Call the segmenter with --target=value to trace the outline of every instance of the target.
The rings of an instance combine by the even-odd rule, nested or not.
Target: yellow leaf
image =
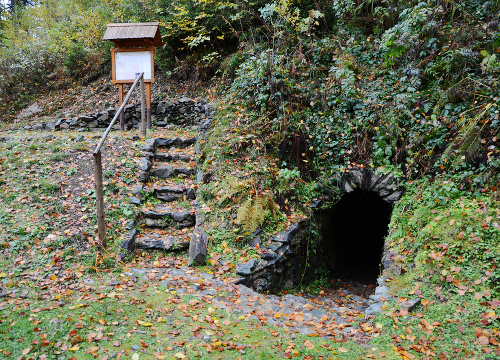
[[[160,322],[165,322],[165,319],[162,317],[160,317],[156,319],[156,322],[162,323]]]
[[[174,355],[179,359],[183,359],[186,358],[186,354],[185,356],[182,352],[179,352]]]
[[[2,272],[1,274],[0,272],[0,278],[7,277],[8,275],[7,274]]]
[[[80,346],[76,345],[70,348],[67,349],[70,351],[78,351],[79,349],[79,347]]]
[[[345,348],[341,347],[340,346],[337,350],[344,353],[348,352],[349,351]]]

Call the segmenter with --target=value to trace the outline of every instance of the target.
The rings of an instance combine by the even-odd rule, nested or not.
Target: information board
[[[144,80],[151,80],[152,76],[151,51],[136,51],[118,52],[118,51],[114,53],[115,55],[115,80],[120,81],[134,81],[137,75],[144,71]]]

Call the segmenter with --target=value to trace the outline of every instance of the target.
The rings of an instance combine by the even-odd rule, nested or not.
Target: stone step
[[[194,137],[182,139],[183,138],[176,137],[178,138],[157,138],[156,141],[156,145],[160,148],[168,148],[172,147],[179,148],[185,148],[191,146],[196,142],[196,138]]]
[[[168,232],[164,232],[156,230],[148,229],[144,229],[144,231],[136,237],[135,242],[137,248],[144,249],[159,249],[171,251],[184,250],[189,247],[189,236],[181,237],[183,236],[171,236]]]
[[[195,169],[192,167],[177,166],[165,165],[166,166],[155,167],[151,172],[151,176],[159,178],[166,179],[175,176],[190,176],[195,174]]]
[[[192,162],[194,161],[194,157],[188,154],[174,154],[167,152],[159,152],[159,151],[154,155],[154,159],[157,161],[166,162],[178,161],[187,162]]]
[[[153,209],[149,210],[142,210],[143,223],[146,227],[155,228],[163,228],[172,227],[180,229],[194,226],[196,221],[195,218],[195,212],[188,210],[182,210],[174,209],[170,207],[162,206],[158,206]]]
[[[196,191],[194,188],[182,186],[181,184],[177,186],[165,186],[157,188],[153,190],[154,196],[159,200],[166,202],[171,202],[176,201],[185,197],[189,200],[194,200],[196,197]]]

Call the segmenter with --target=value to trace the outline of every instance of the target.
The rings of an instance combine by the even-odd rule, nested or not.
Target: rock
[[[388,294],[390,290],[387,286],[380,286],[376,287],[375,291],[375,295],[384,294]]]
[[[161,193],[156,193],[156,195],[155,195],[157,199],[162,201],[165,202],[172,202],[177,200],[181,197],[180,196],[179,194]]]
[[[164,121],[158,121],[157,124],[158,127],[164,127],[168,124]]]
[[[179,223],[185,221],[189,219],[193,220],[194,216],[192,215],[190,211],[177,211],[171,213],[171,216],[174,221]]]
[[[193,175],[195,172],[194,168],[184,167],[174,168],[174,173],[176,174]]]
[[[170,250],[170,251],[187,249],[190,243],[181,241],[178,238],[165,236],[158,239],[148,238],[150,237],[144,237],[136,240],[136,245],[138,248],[147,249],[157,249]]]
[[[262,239],[259,235],[258,237],[256,237],[250,240],[250,244],[253,248],[254,247],[261,244],[262,243]]]
[[[135,244],[135,240],[138,232],[135,228],[130,231],[128,239],[121,244],[120,247],[130,252],[134,250]]]
[[[384,276],[377,278],[377,282],[379,286],[385,286],[386,282],[387,284],[386,280],[389,279],[388,277]]]
[[[372,315],[377,313],[381,311],[384,305],[383,303],[373,303],[375,304],[371,304],[365,311],[365,314],[368,315]]]
[[[36,131],[41,130],[43,130],[44,126],[42,125],[44,124],[38,123],[32,126],[32,130]]]
[[[146,270],[137,268],[130,268],[131,271],[138,275],[142,275],[146,274]]]
[[[204,178],[202,170],[198,170],[196,176],[196,182],[197,184],[201,184],[203,181],[203,176]]]
[[[34,103],[27,108],[23,110],[17,115],[17,119],[21,119],[32,116],[33,115],[41,112],[44,110],[43,107],[42,107],[36,103]]]
[[[141,171],[138,176],[138,181],[142,183],[144,183],[148,180],[150,176],[150,172],[148,171]]]
[[[172,146],[174,142],[174,140],[169,138],[159,138],[158,137],[157,142],[158,147],[162,147],[163,148]]]
[[[45,125],[45,129],[48,131],[55,131],[56,127],[57,126],[53,123],[48,123]]]
[[[379,294],[375,295],[371,295],[368,297],[372,300],[379,302],[383,302],[388,300],[393,297],[392,296],[387,294]]]
[[[413,310],[414,308],[420,304],[421,299],[420,298],[416,298],[414,299],[408,300],[404,302],[399,304],[400,311],[401,310],[407,310],[408,312]]]
[[[131,196],[129,200],[129,203],[135,205],[141,205],[141,200],[138,198],[134,196]]]
[[[186,191],[186,197],[191,200],[194,200],[196,197],[196,193],[195,189],[191,188],[187,188]]]
[[[98,122],[104,122],[102,123],[107,122],[109,125],[109,121],[110,119],[107,113],[100,115],[97,119]]]
[[[86,115],[82,115],[77,118],[78,123],[79,122],[84,122],[88,123],[93,121],[97,119],[93,116]]]
[[[272,241],[275,241],[283,243],[288,243],[292,242],[299,230],[299,226],[296,222],[295,224],[291,225],[288,229],[283,232],[278,234]]]
[[[127,223],[126,228],[128,230],[133,230],[131,229],[135,228],[136,224],[136,221],[135,220],[131,220]]]
[[[257,265],[258,264],[258,260],[256,259],[252,259],[250,260],[244,264],[239,264],[237,269],[236,272],[239,275],[243,276],[247,276],[251,274],[253,270]]]
[[[133,187],[131,191],[133,195],[139,198],[140,199],[144,198],[143,197],[142,193],[143,187],[142,185],[137,185]]]
[[[189,257],[195,266],[200,266],[205,264],[207,252],[208,235],[207,235],[202,227],[196,226],[191,238],[189,248]]]
[[[165,166],[154,169],[152,172],[152,175],[159,178],[166,178],[164,179],[171,177],[174,173],[174,168],[171,166]]]
[[[92,121],[87,124],[88,127],[92,129],[95,128],[99,127],[98,126],[98,122],[95,120],[96,121]]]
[[[4,288],[0,288],[0,298],[6,297],[8,294],[7,290]]]
[[[152,164],[152,163],[145,158],[142,158],[139,163],[137,168],[143,171],[147,171],[151,168]]]
[[[132,140],[133,141],[139,141],[140,140],[140,136],[136,135],[133,135]]]

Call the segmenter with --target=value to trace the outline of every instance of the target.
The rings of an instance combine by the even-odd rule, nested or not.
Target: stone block
[[[204,265],[206,260],[207,250],[208,236],[202,228],[198,226],[196,226],[190,241],[189,250],[189,257],[192,261],[194,266],[199,266]]]

